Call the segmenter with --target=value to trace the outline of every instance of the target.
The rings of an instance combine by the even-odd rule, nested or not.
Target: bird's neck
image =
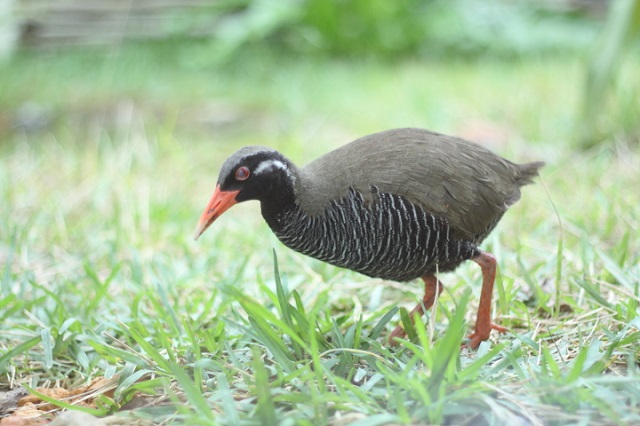
[[[282,217],[288,212],[297,208],[296,196],[294,188],[295,180],[282,180],[270,191],[262,198],[260,199],[262,216],[273,231],[276,232],[282,228]]]
[[[326,179],[307,173],[305,169],[298,169],[293,166],[289,175],[289,179],[281,180],[268,196],[261,199],[262,215],[272,230],[279,236],[287,221],[294,217],[301,223],[306,223],[315,219],[324,217],[326,210],[330,205],[332,201],[340,200],[347,197],[350,192],[354,192],[353,188],[342,185],[335,185],[335,188],[328,185]]]

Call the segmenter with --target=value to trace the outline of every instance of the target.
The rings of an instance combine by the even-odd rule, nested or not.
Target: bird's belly
[[[277,237],[287,246],[296,251],[337,266],[350,269],[368,276],[399,281],[407,281],[421,276],[454,269],[462,262],[478,254],[478,250],[473,242],[452,239],[449,225],[446,220],[433,215],[403,198],[395,195],[379,193],[373,202],[367,203],[359,192],[352,189],[347,197],[331,203],[322,215],[308,216],[301,209],[297,208],[284,212],[278,219],[279,226],[271,226]]]

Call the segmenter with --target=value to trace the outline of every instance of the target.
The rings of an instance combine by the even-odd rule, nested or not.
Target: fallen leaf
[[[49,424],[49,420],[45,417],[46,413],[36,409],[30,405],[23,408],[20,408],[13,412],[11,415],[0,420],[0,426],[37,426]]]
[[[47,412],[50,411],[54,411],[59,408],[53,404],[46,403],[39,398],[38,396],[34,395],[27,395],[18,401],[18,406],[21,407],[25,406],[29,404],[37,405],[39,410]],[[37,388],[36,390],[41,393],[51,398],[58,400],[67,400],[72,394],[67,390],[62,388],[56,387],[58,388]]]

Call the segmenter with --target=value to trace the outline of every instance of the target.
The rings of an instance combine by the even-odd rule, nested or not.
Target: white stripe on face
[[[253,172],[257,175],[269,169],[277,168],[283,170],[288,173],[289,171],[287,165],[281,161],[276,159],[271,159],[260,162]]]

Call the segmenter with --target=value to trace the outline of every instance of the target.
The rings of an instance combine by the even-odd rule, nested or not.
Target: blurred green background
[[[328,126],[347,128],[347,133],[356,135],[393,126],[414,125],[463,134],[476,123],[507,128],[527,140],[554,139],[561,145],[590,146],[616,134],[638,139],[638,32],[640,17],[638,1],[559,0],[537,1],[512,0],[400,1],[247,0],[166,2],[136,1],[107,4],[95,1],[65,1],[5,0],[0,11],[1,57],[0,134],[4,140],[15,136],[16,129],[47,131],[68,120],[88,123],[81,115],[113,110],[121,100],[132,101],[137,108],[184,119],[177,122],[176,132],[228,130],[255,119],[270,128],[286,126],[274,114],[293,126],[304,126],[302,116],[314,115]],[[474,81],[474,75],[484,73],[498,85],[490,91],[503,90],[518,98],[519,108],[531,107],[533,114],[543,115],[542,107],[557,110],[551,133],[540,133],[547,123],[514,123],[500,94],[482,93],[482,77]],[[549,102],[549,91],[556,93],[559,84],[563,93]],[[448,105],[454,97],[460,105]]]

